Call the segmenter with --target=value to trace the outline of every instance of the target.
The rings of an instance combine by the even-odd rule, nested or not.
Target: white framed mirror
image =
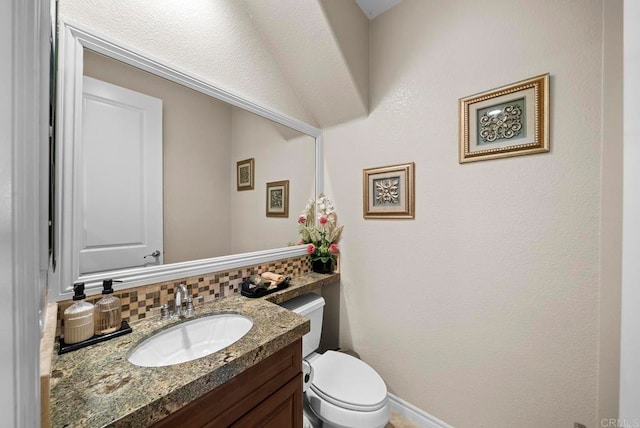
[[[303,246],[288,245],[296,242],[296,213],[304,208],[307,201],[322,192],[322,137],[319,129],[226,91],[136,49],[102,35],[77,23],[61,18],[59,22],[58,54],[56,183],[53,245],[57,268],[50,273],[50,297],[54,300],[70,298],[73,282],[85,282],[88,292],[99,287],[103,278],[123,279],[126,288],[302,255],[306,253]],[[233,137],[222,155],[210,155],[213,182],[188,176],[181,187],[168,179],[166,170],[172,168],[177,176],[189,175],[191,165],[204,155],[189,148],[181,151],[192,156],[168,166],[167,146],[149,150],[147,143],[133,143],[125,132],[128,125],[146,137],[159,133],[162,141],[172,125],[167,125],[169,109],[163,95],[142,99],[142,107],[114,98],[110,105],[101,101],[105,88],[120,87],[105,74],[105,70],[118,68],[133,73],[142,73],[165,83],[175,90],[190,92],[224,113],[230,127],[226,132],[215,126],[206,131],[207,135],[225,132]],[[290,181],[289,218],[270,218],[265,215],[266,181]],[[254,188],[248,192],[237,189],[236,162],[255,157]],[[190,235],[180,225],[195,223],[193,212],[211,220],[218,211],[225,213],[227,220],[217,220],[218,228]],[[105,112],[126,104],[126,108],[114,113],[121,126],[95,127],[95,118],[101,119]],[[93,138],[107,145],[109,150],[88,150],[85,139]],[[160,126],[155,128],[136,127],[138,122],[147,126],[158,110]],[[150,241],[152,227],[161,230],[161,241]],[[181,130],[173,143],[173,152],[180,153]],[[208,197],[216,188],[224,188],[225,196]],[[199,114],[214,123],[213,113]],[[149,166],[155,158],[161,171]],[[196,201],[214,200],[206,207]],[[115,192],[113,199],[105,192],[109,189]],[[106,253],[107,265],[99,259]],[[236,230],[235,238],[224,237]],[[153,98],[163,101],[154,107]],[[199,235],[206,237],[196,246]],[[296,172],[292,159],[298,159]],[[192,192],[191,199],[180,198]],[[252,147],[249,140],[260,140]],[[264,133],[256,138],[257,129]],[[133,150],[125,156],[122,150]],[[247,213],[257,215],[253,220]]]

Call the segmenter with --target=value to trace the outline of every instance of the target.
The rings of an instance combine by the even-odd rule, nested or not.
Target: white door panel
[[[162,263],[162,101],[155,98],[85,76],[83,80],[82,177],[81,225],[80,238],[80,274]],[[143,258],[157,250],[161,252],[160,256]]]

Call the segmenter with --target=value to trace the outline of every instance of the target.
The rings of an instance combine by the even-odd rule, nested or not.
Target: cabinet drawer
[[[274,394],[265,400],[231,426],[235,428],[259,427],[266,428],[302,428],[302,409],[303,403],[302,380],[302,375],[300,372],[297,376],[281,388]],[[214,428],[214,425],[209,425],[210,428]]]

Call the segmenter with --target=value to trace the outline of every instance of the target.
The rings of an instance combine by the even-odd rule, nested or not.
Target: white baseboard
[[[388,393],[389,402],[391,411],[399,414],[418,425],[420,428],[453,428],[452,426],[444,422],[409,403],[390,393]]]

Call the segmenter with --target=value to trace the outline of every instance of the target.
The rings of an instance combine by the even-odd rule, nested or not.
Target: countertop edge
[[[55,338],[58,306],[56,302],[52,302],[47,304],[45,311],[43,333],[40,342],[40,396],[41,428],[47,428],[51,426],[49,413],[50,405],[50,384],[52,361],[52,355],[55,344]]]

